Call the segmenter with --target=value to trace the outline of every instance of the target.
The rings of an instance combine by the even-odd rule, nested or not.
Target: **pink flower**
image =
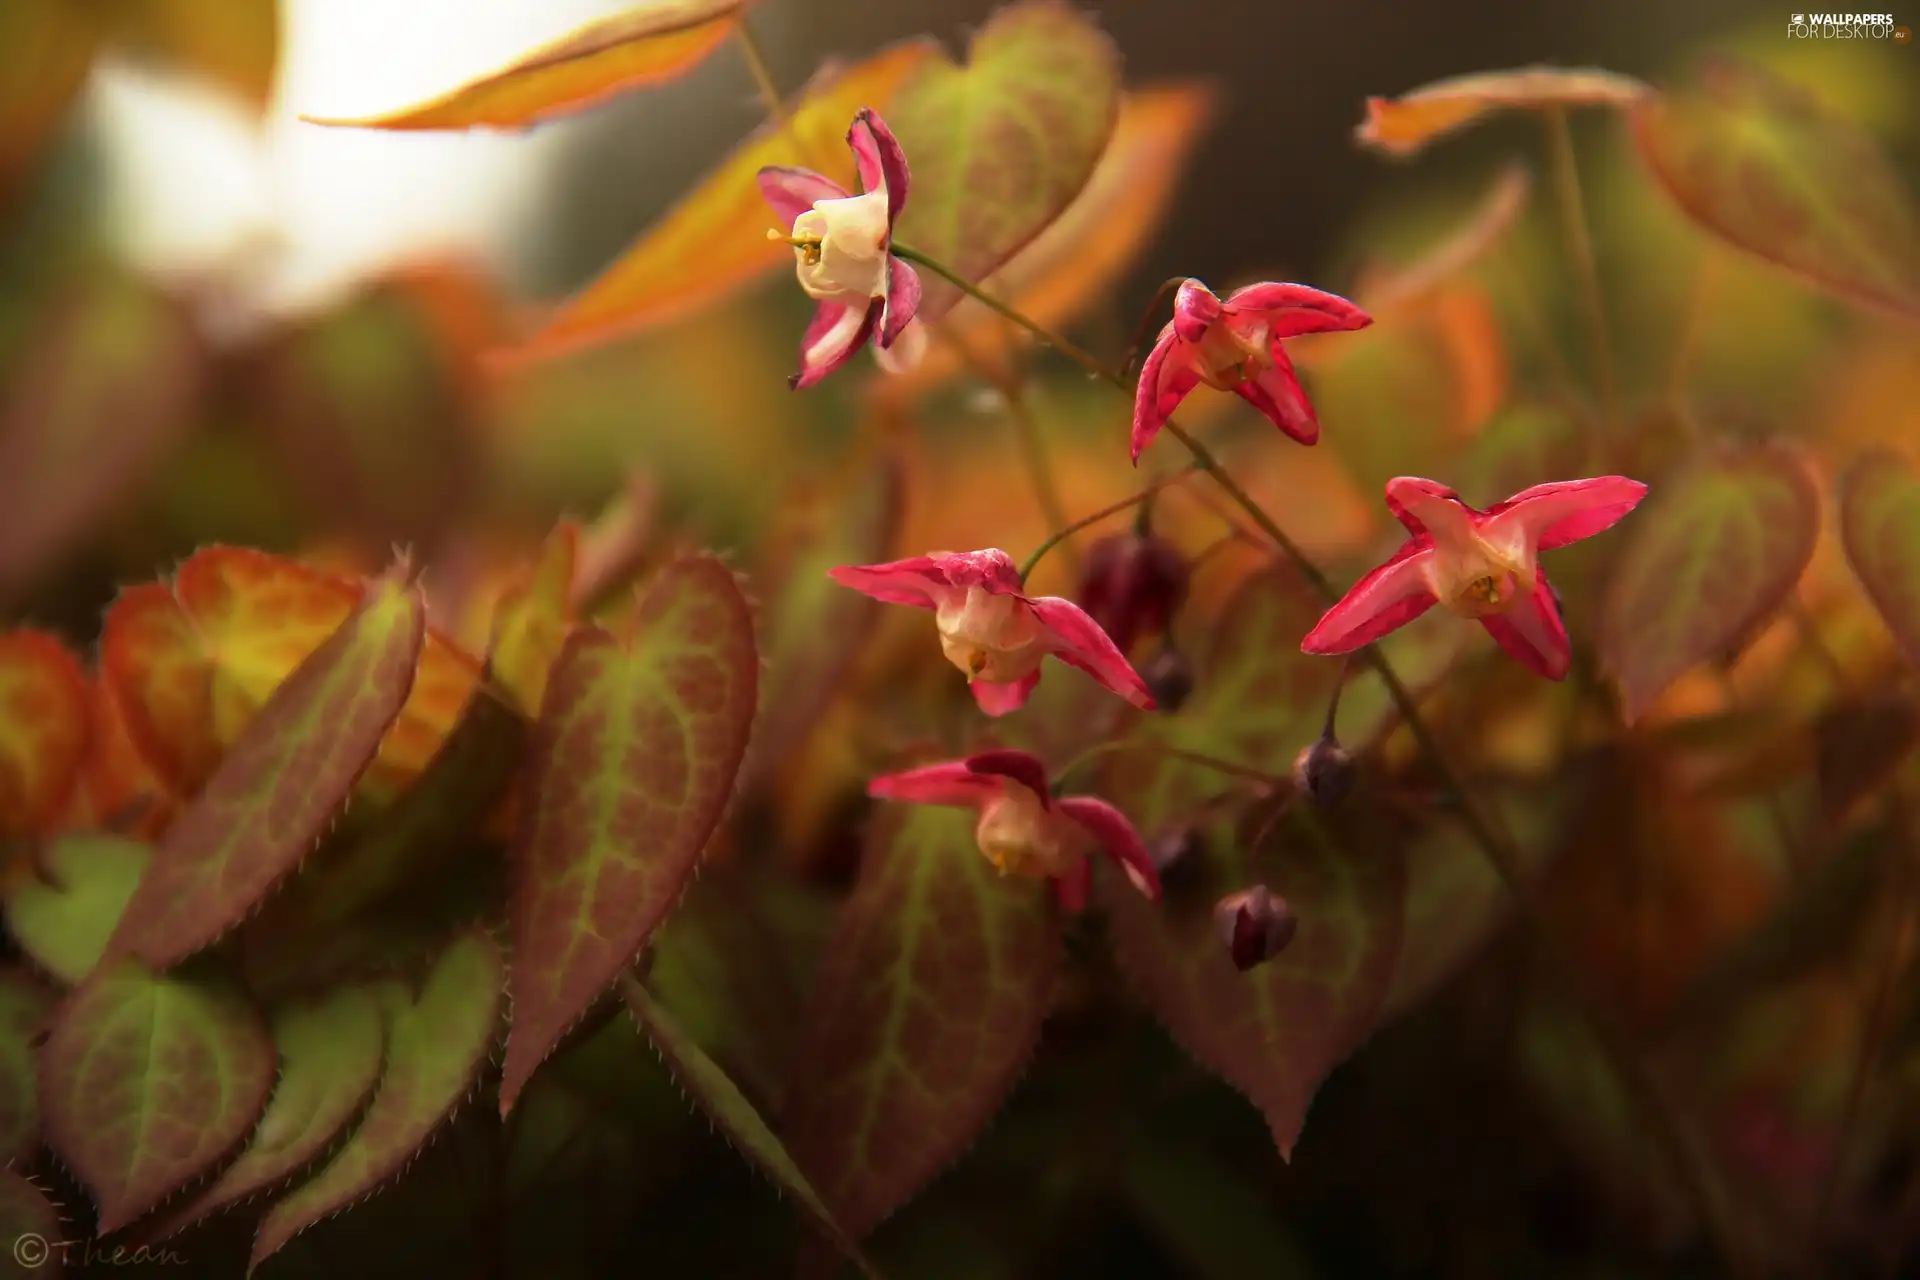
[[[1039,678],[1042,659],[1049,654],[1092,675],[1099,683],[1145,711],[1156,706],[1143,680],[1099,625],[1073,602],[1058,597],[1028,597],[1014,563],[1002,549],[988,549],[967,553],[940,552],[883,564],[837,567],[828,572],[835,581],[882,601],[934,610],[944,655],[967,676],[979,707],[992,717],[1023,707]]]
[[[826,176],[802,167],[768,166],[757,173],[761,191],[778,216],[791,225],[787,235],[771,230],[768,237],[793,244],[800,287],[820,304],[803,338],[800,371],[788,379],[794,390],[812,386],[842,366],[870,338],[880,350],[890,348],[912,320],[920,299],[920,282],[913,268],[890,253],[892,231],[909,193],[909,170],[904,153],[884,121],[869,108],[860,109],[846,136],[855,158],[863,194],[853,195]]]
[[[1237,290],[1223,302],[1198,280],[1187,279],[1176,293],[1174,312],[1142,366],[1136,398],[1131,447],[1134,462],[1189,393],[1200,383],[1238,393],[1296,441],[1310,446],[1318,440],[1319,425],[1281,341],[1311,333],[1363,329],[1373,322],[1370,315],[1344,298],[1299,284],[1265,282]]]
[[[1632,510],[1646,493],[1646,485],[1627,477],[1609,476],[1533,486],[1481,512],[1465,505],[1454,491],[1427,479],[1399,476],[1386,485],[1387,504],[1412,536],[1388,562],[1367,574],[1317,624],[1302,643],[1304,653],[1342,654],[1368,645],[1441,603],[1460,616],[1477,619],[1509,654],[1546,679],[1562,680],[1570,666],[1570,648],[1557,600],[1536,555],[1603,532]]]
[[[977,808],[976,840],[983,855],[1003,874],[1050,878],[1061,906],[1072,913],[1083,909],[1092,877],[1086,854],[1097,847],[1125,872],[1132,884],[1151,900],[1158,901],[1162,891],[1152,857],[1131,821],[1113,805],[1092,796],[1051,797],[1045,764],[1035,756],[1019,750],[993,750],[870,780],[868,796],[911,803]]]

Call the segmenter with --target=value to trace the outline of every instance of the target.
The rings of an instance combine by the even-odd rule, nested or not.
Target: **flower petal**
[[[969,686],[981,711],[991,717],[1002,716],[1018,710],[1026,704],[1041,675],[1038,669],[1019,681],[1004,683],[972,681]]]
[[[1025,751],[1013,749],[996,749],[977,753],[966,758],[964,762],[968,769],[977,774],[1007,778],[1025,787],[1038,797],[1043,808],[1050,807],[1049,782],[1046,766],[1037,756]]]
[[[1289,359],[1282,351],[1277,337],[1272,344],[1273,365],[1260,371],[1252,381],[1240,383],[1235,389],[1242,398],[1259,410],[1287,435],[1304,445],[1316,444],[1319,434],[1319,423]]]
[[[1068,914],[1077,914],[1084,910],[1089,896],[1091,885],[1091,864],[1082,858],[1071,870],[1052,880],[1053,890],[1062,910]]]
[[[999,778],[970,770],[965,759],[932,764],[897,773],[875,777],[867,784],[867,795],[873,798],[911,803],[972,808],[999,793],[1004,784]]]
[[[1299,284],[1268,282],[1245,287],[1231,294],[1224,305],[1231,311],[1260,313],[1267,321],[1271,337],[1277,340],[1315,333],[1364,329],[1373,323],[1373,316],[1344,297]]]
[[[1056,804],[1060,811],[1077,822],[1098,840],[1105,854],[1121,868],[1136,888],[1151,900],[1158,901],[1161,896],[1161,884],[1151,854],[1131,821],[1118,809],[1104,800],[1089,796],[1062,797]]]
[[[884,305],[884,300],[875,299],[862,309],[831,302],[821,302],[803,337],[800,371],[789,377],[789,387],[795,391],[813,386],[840,368],[872,334]]]
[[[1438,602],[1427,581],[1425,561],[1432,553],[1432,545],[1422,537],[1408,541],[1389,561],[1366,574],[1323,616],[1301,643],[1302,652],[1313,654],[1339,654],[1363,647],[1418,617]]]
[[[1182,341],[1198,344],[1203,339],[1209,327],[1221,317],[1221,303],[1217,296],[1200,281],[1189,278],[1178,287],[1174,303],[1172,327]]]
[[[1038,597],[1029,602],[1047,634],[1047,649],[1061,660],[1091,675],[1103,686],[1142,710],[1154,710],[1156,704],[1144,681],[1112,640],[1093,618],[1072,601],[1057,597]]]
[[[768,166],[758,170],[757,179],[763,196],[772,207],[782,226],[789,229],[800,215],[811,210],[816,201],[847,198],[850,194],[835,181],[810,169],[786,166]]]
[[[1431,480],[1417,477],[1402,476],[1389,480],[1386,486],[1385,499],[1390,511],[1400,523],[1416,536],[1430,532],[1417,511],[1431,510],[1430,501],[1450,501],[1465,507],[1456,491]]]
[[[1620,475],[1535,485],[1487,509],[1483,533],[1489,540],[1506,542],[1517,532],[1537,551],[1555,549],[1606,530],[1635,508],[1647,492],[1646,484]]]
[[[1468,555],[1474,547],[1481,514],[1461,501],[1455,491],[1430,480],[1416,477],[1395,477],[1386,484],[1386,503],[1404,526],[1417,535],[1426,534],[1439,551]]]
[[[904,152],[891,130],[879,116],[869,108],[860,108],[846,136],[854,155],[863,192],[882,191],[886,193],[889,228],[896,221],[907,200],[910,182],[910,172]]]
[[[892,347],[895,341],[913,320],[921,299],[921,283],[915,268],[910,264],[889,254],[887,265],[887,293],[877,341],[878,348],[885,349]]]
[[[912,372],[924,359],[929,343],[925,324],[908,323],[896,336],[891,346],[874,345],[873,351],[876,362],[882,370],[891,375],[902,375]]]
[[[1140,456],[1178,406],[1200,381],[1198,373],[1183,356],[1187,349],[1181,342],[1170,323],[1163,330],[1142,366],[1136,397],[1131,439],[1131,459],[1137,465]]]
[[[835,582],[884,602],[933,609],[952,591],[943,564],[943,555],[936,553],[885,563],[861,566],[841,566],[830,569],[827,574]]]
[[[1570,644],[1558,606],[1544,572],[1540,571],[1535,590],[1509,613],[1489,616],[1480,619],[1486,629],[1507,652],[1537,674],[1554,681],[1565,679],[1571,666]]]
[[[944,553],[939,556],[941,568],[950,583],[957,588],[978,586],[992,595],[1021,595],[1023,587],[1017,566],[1005,551],[997,548],[988,548],[977,551],[962,553]]]

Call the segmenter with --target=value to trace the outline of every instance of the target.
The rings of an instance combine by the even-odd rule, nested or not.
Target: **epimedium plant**
[[[1920,317],[1909,201],[1870,143],[1761,70],[1725,62],[1677,93],[1602,71],[1532,68],[1465,77],[1367,104],[1361,143],[1403,157],[1498,110],[1542,117],[1587,330],[1592,394],[1485,423],[1434,479],[1400,473],[1426,424],[1322,421],[1306,386],[1343,387],[1343,347],[1416,330],[1437,286],[1491,253],[1525,194],[1509,182],[1453,243],[1354,300],[1303,283],[1167,281],[1140,320],[1134,349],[1107,361],[1064,336],[1063,262],[1110,250],[1061,240],[1125,191],[1151,92],[1126,88],[1119,53],[1091,16],[1050,0],[1011,3],[977,32],[964,66],[922,39],[824,70],[790,100],[752,43],[748,0],[685,0],[603,20],[427,104],[334,126],[387,129],[524,127],[675,77],[733,42],[763,83],[769,122],[513,353],[531,363],[667,321],[786,268],[814,306],[789,386],[809,397],[864,378],[888,413],[962,371],[994,386],[1021,433],[1001,471],[1025,470],[1050,530],[1030,554],[899,545],[908,475],[897,438],[868,441],[765,575],[655,538],[642,493],[474,575],[453,561],[208,546],[112,600],[90,661],[37,628],[0,635],[6,925],[23,961],[4,970],[8,1213],[53,1240],[60,1215],[31,1170],[47,1151],[92,1203],[91,1234],[151,1248],[244,1224],[243,1268],[273,1271],[477,1113],[498,1118],[489,1196],[555,1176],[570,1137],[528,1157],[518,1139],[602,1087],[608,1033],[637,1025],[682,1091],[807,1220],[803,1264],[880,1271],[874,1233],[987,1131],[1079,985],[1111,970],[1198,1064],[1254,1102],[1289,1160],[1328,1073],[1503,946],[1529,959],[1512,1037],[1593,1164],[1644,1192],[1739,1275],[1846,1246],[1873,1226],[1875,1162],[1904,1150],[1912,1099],[1888,1083],[1912,929],[1913,663],[1920,662],[1920,475],[1897,453],[1830,459],[1803,441],[1713,437],[1688,414],[1634,416],[1614,352],[1565,115],[1576,107],[1623,113],[1654,189],[1718,241],[1897,325]],[[1554,915],[1608,857],[1674,852],[1718,823],[1736,824],[1803,889],[1736,937],[1664,999],[1636,999],[1594,974],[1599,942]],[[1796,1131],[1777,1086],[1712,1095],[1716,1056],[1783,985],[1835,970],[1873,976],[1827,1123]],[[807,763],[865,732],[850,779],[869,800],[853,884],[812,946],[768,922],[743,847],[794,836]],[[1327,569],[1261,496],[1256,470],[1305,466],[1303,445],[1383,485],[1401,541],[1380,566]],[[0,441],[0,584],[24,583],[122,495],[137,466],[62,491],[45,435],[17,429]],[[1069,511],[1019,364],[1046,350],[1110,387],[1101,449],[1148,466],[1158,473],[1083,515]],[[1797,596],[1817,574],[1826,463],[1839,461],[1838,540],[1878,630],[1839,654]],[[757,970],[792,955],[814,962],[791,1044],[771,1044]],[[1732,676],[1768,643],[1824,665],[1828,687],[1741,689]],[[1202,390],[1234,393],[1288,438],[1283,450],[1231,449]],[[1133,525],[1090,548],[1072,599],[1030,586],[1084,531],[1121,516]],[[357,410],[284,422],[296,466]],[[873,672],[892,604],[911,607],[915,649]],[[256,376],[302,383],[301,332],[270,352]],[[1175,540],[1175,496],[1205,505],[1206,548]],[[864,696],[899,710],[898,733],[837,711]],[[388,492],[367,542],[413,514]],[[116,303],[158,329],[161,303]],[[1698,702],[1719,672],[1739,696]],[[1490,747],[1517,720],[1522,750]]]

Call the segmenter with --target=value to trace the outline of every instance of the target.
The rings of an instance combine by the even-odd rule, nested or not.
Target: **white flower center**
[[[1009,782],[1001,793],[982,806],[975,837],[983,855],[1002,873],[1032,877],[1060,876],[1071,870],[1081,851],[1070,827],[1042,806],[1039,796],[1024,786]]]
[[[1447,540],[1436,545],[1435,554],[1428,564],[1427,575],[1431,589],[1445,607],[1458,616],[1476,619],[1506,613],[1533,589],[1536,578],[1530,567],[1473,533],[1464,541]]]
[[[885,296],[888,229],[886,193],[877,191],[860,196],[821,200],[795,220],[791,233],[796,255],[796,272],[801,287],[810,297],[822,301],[853,301]]]
[[[1231,390],[1252,379],[1272,361],[1266,337],[1267,325],[1257,324],[1252,333],[1242,333],[1223,316],[1208,327],[1200,342],[1191,348],[1194,370],[1206,384],[1220,390]]]
[[[1015,596],[991,594],[979,586],[970,586],[963,595],[952,595],[936,609],[936,622],[945,656],[971,679],[1003,684],[1021,680],[1038,668],[1045,653],[1039,623]]]

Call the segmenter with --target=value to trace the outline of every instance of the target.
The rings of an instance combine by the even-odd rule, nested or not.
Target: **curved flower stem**
[[[1081,530],[1128,509],[1145,503],[1160,491],[1183,481],[1199,469],[1196,465],[1189,465],[1122,499],[1070,523],[1062,524],[1028,556],[1019,569],[1020,578],[1025,581],[1040,561],[1053,549]]]
[[[1143,312],[1128,350],[1122,369],[1123,376],[1130,380],[1138,373],[1142,349],[1146,346],[1148,337],[1151,333],[1153,320],[1163,302],[1191,277],[1182,275],[1170,277],[1159,286],[1149,304]]]
[[[1583,303],[1587,317],[1597,387],[1610,429],[1617,433],[1623,428],[1616,374],[1593,244],[1585,210],[1578,168],[1566,108],[1557,105],[1547,107],[1544,112],[1557,196],[1570,248],[1579,277]]]
[[[1083,349],[1028,318],[1017,310],[940,263],[895,240],[890,247],[894,256],[924,267],[1010,322],[1023,329],[1041,343],[1055,348],[1097,376],[1116,381],[1115,376],[1095,357]]]
[[[1109,755],[1134,753],[1179,760],[1268,787],[1281,785],[1283,780],[1256,768],[1202,753],[1169,746],[1160,743],[1136,741],[1122,738],[1102,742],[1080,753],[1054,774],[1057,793],[1059,781],[1073,772]]]

